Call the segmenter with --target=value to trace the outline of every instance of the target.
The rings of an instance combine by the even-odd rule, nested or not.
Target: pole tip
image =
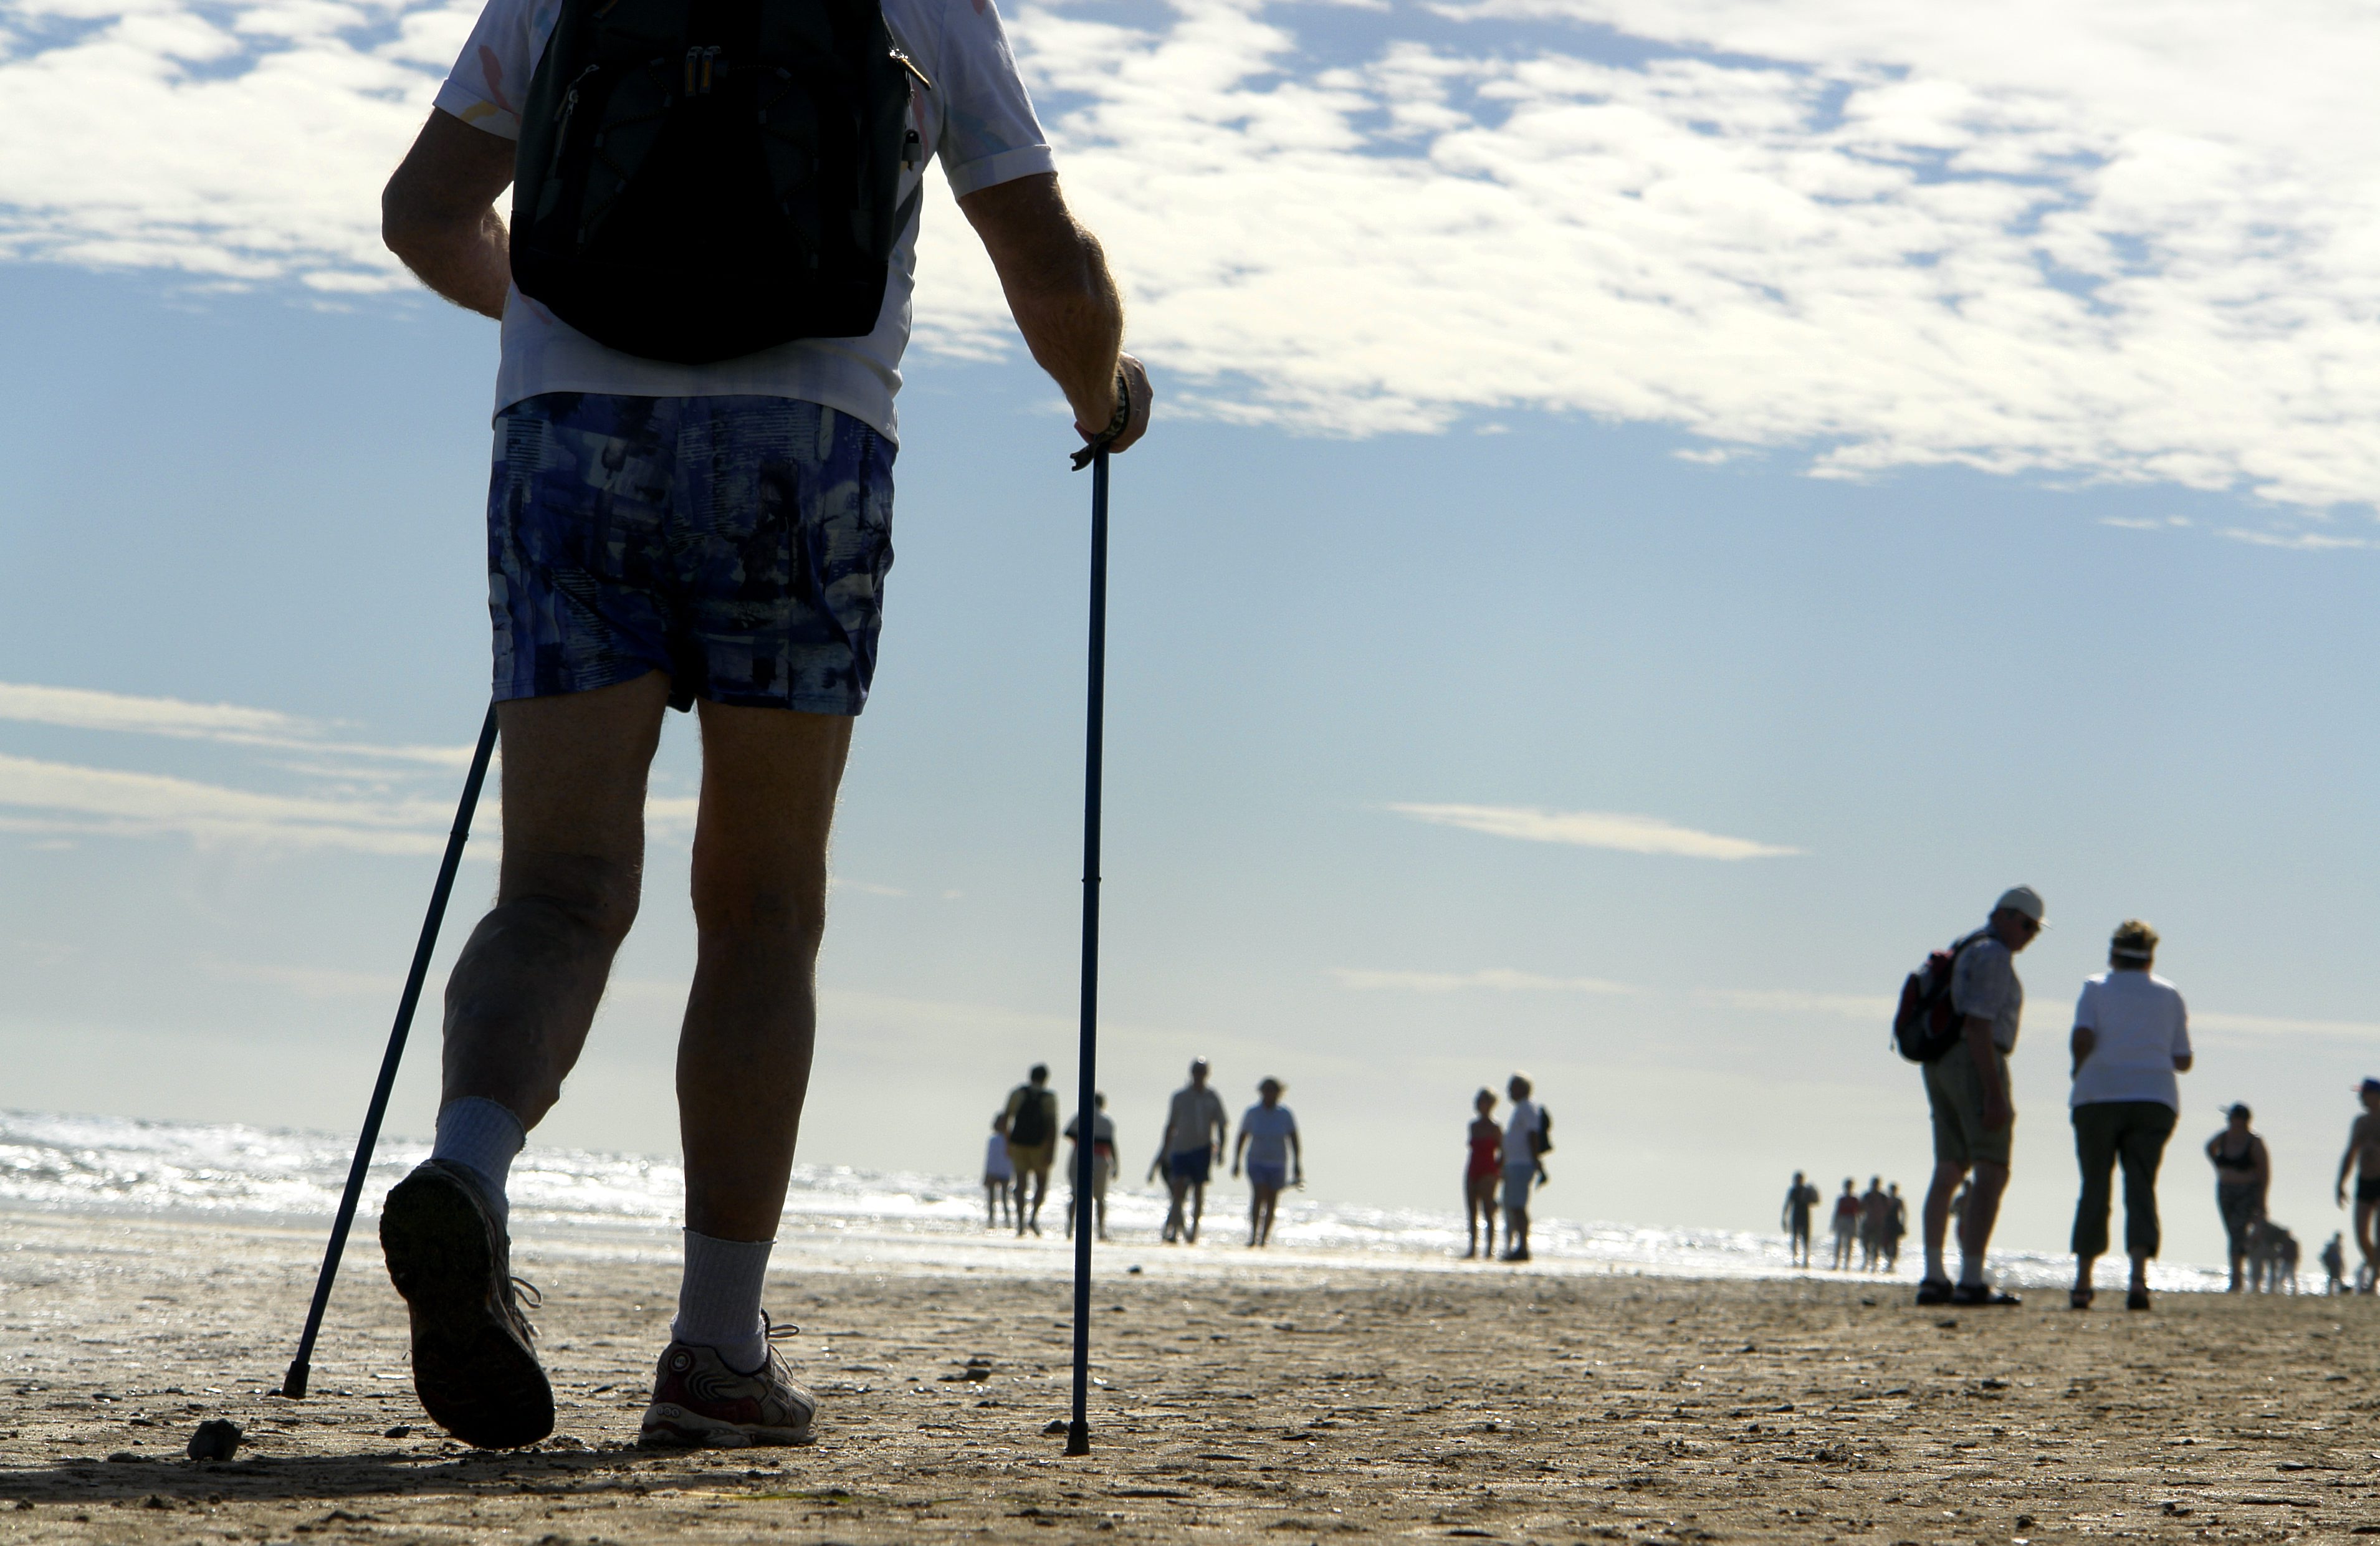
[[[289,1367],[280,1394],[285,1398],[294,1400],[304,1399],[307,1395],[311,1368],[305,1359],[294,1360]]]
[[[1066,1443],[1063,1453],[1067,1457],[1087,1455],[1090,1453],[1087,1421],[1076,1420],[1068,1425]]]

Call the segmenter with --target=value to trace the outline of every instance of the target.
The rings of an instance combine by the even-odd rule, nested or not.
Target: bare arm
[[[1985,1120],[1987,1129],[2007,1126],[2012,1118],[2008,1093],[2002,1086],[1999,1067],[1992,1035],[1993,1022],[1986,1017],[1971,1015],[1964,1017],[1962,1031],[1966,1051],[1977,1067],[1985,1091]]]
[[[434,110],[382,193],[382,241],[429,288],[457,305],[501,321],[510,282],[508,232],[492,205],[513,178],[515,142],[470,126],[443,110]]]
[[[1123,302],[1099,244],[1067,209],[1055,175],[1044,173],[1006,181],[967,195],[957,201],[993,262],[1012,312],[1032,355],[1066,395],[1079,432],[1087,439],[1105,430],[1116,408],[1118,373],[1123,371],[1132,401],[1129,420],[1111,446],[1119,453],[1136,442],[1147,429],[1151,396],[1146,373],[1137,360],[1120,353],[1123,326]]]
[[[2191,1071],[2194,1061],[2194,1054],[2187,1053],[2174,1055],[2173,1065],[2178,1073],[2185,1073]]]
[[[2095,1029],[2079,1025],[2072,1029],[2070,1046],[2072,1062],[2070,1076],[2079,1074],[2081,1068],[2095,1048]]]

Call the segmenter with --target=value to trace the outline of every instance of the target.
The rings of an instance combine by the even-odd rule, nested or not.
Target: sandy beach
[[[2126,1314],[2108,1295],[2086,1316],[2041,1293],[2012,1312],[1918,1310],[1902,1284],[1866,1281],[1711,1282],[1474,1267],[1427,1271],[1269,1267],[1220,1238],[1190,1251],[1119,1248],[1098,1288],[1094,1455],[1068,1461],[1043,1427],[1064,1413],[1069,1320],[1062,1259],[1045,1248],[1008,1270],[837,1270],[820,1249],[796,1251],[771,1285],[771,1306],[802,1324],[795,1365],[823,1398],[817,1443],[798,1450],[651,1454],[631,1446],[676,1279],[666,1261],[525,1241],[517,1263],[547,1294],[539,1323],[562,1407],[556,1437],[532,1453],[473,1455],[427,1428],[406,1379],[403,1322],[366,1229],[348,1260],[309,1401],[275,1397],[320,1248],[313,1231],[19,1212],[1,1215],[0,1541],[205,1540],[927,1541],[968,1538],[1291,1540],[1357,1536],[1676,1542],[1739,1539],[1957,1542],[2116,1536],[2200,1540],[2380,1534],[2380,1380],[2371,1359],[2372,1300],[2163,1295],[2154,1314]],[[221,1415],[249,1430],[239,1459],[201,1466],[182,1456],[195,1425]]]

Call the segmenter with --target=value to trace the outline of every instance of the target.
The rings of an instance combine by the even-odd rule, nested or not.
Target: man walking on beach
[[[1002,1114],[1009,1155],[1015,1173],[1016,1235],[1039,1234],[1038,1214],[1045,1199],[1058,1136],[1058,1096],[1048,1087],[1049,1070],[1046,1065],[1036,1065],[1029,1070],[1028,1082],[1011,1090]],[[1033,1182],[1029,1212],[1026,1201],[1027,1177]]]
[[[1853,1248],[1862,1220],[1862,1208],[1853,1178],[1846,1177],[1833,1206],[1831,1220],[1832,1251],[1831,1271],[1847,1271],[1852,1263]]]
[[[1886,1240],[1895,1203],[1885,1192],[1880,1176],[1872,1176],[1870,1186],[1861,1197],[1860,1243],[1861,1247],[1861,1267],[1864,1272],[1875,1272],[1881,1266],[1886,1251]]]
[[[1907,1205],[1897,1182],[1889,1185],[1888,1194],[1890,1209],[1885,1239],[1886,1260],[1885,1267],[1888,1272],[1897,1272],[1899,1249],[1908,1231]]]
[[[1170,1193],[1170,1207],[1161,1235],[1165,1242],[1196,1243],[1203,1211],[1204,1191],[1218,1152],[1228,1146],[1229,1122],[1220,1096],[1208,1087],[1209,1065],[1202,1056],[1190,1065],[1190,1084],[1172,1096],[1161,1146],[1151,1174],[1161,1172]]]
[[[2353,1224],[2362,1262],[2357,1280],[2359,1292],[2370,1293],[2380,1279],[2380,1249],[2375,1249],[2374,1217],[2380,1211],[2380,1078],[2367,1077],[2360,1085],[2359,1097],[2365,1110],[2352,1123],[2348,1144],[2339,1165],[2336,1188],[2338,1206],[2346,1206],[2348,1179],[2351,1171],[2356,1178]]]
[[[1503,1203],[1506,1219],[1507,1249],[1501,1260],[1512,1263],[1531,1260],[1529,1200],[1532,1187],[1548,1179],[1541,1159],[1547,1149],[1547,1125],[1543,1110],[1533,1099],[1533,1083],[1524,1074],[1515,1072],[1508,1082],[1508,1093],[1513,1106],[1506,1126],[1504,1149]]]
[[[1984,930],[1960,943],[1950,992],[1953,1011],[1961,1017],[1962,1041],[1924,1067],[1937,1164],[1924,1209],[1925,1271],[1916,1302],[1925,1305],[2014,1306],[2017,1296],[1990,1289],[1984,1274],[1988,1244],[2007,1180],[2014,1114],[2006,1062],[2017,1041],[2024,995],[2012,961],[2041,931],[2046,908],[2034,888],[2019,885],[2000,895]],[[1945,1248],[1953,1197],[1964,1181],[1973,1187],[1961,1223],[1961,1273],[1954,1288],[1945,1269]]]
[[[1789,1252],[1793,1265],[1804,1269],[1811,1267],[1813,1211],[1823,1199],[1819,1189],[1806,1181],[1804,1173],[1796,1171],[1783,1204],[1779,1225],[1789,1233]]]
[[[647,774],[667,709],[698,707],[704,762],[690,885],[699,946],[675,1066],[686,1189],[685,1277],[642,1430],[647,1442],[738,1445],[800,1442],[817,1408],[774,1350],[760,1303],[811,1066],[831,821],[853,728],[871,684],[889,566],[895,416],[926,161],[934,157],[983,242],[1026,343],[1066,396],[1079,433],[1125,450],[1146,429],[1150,390],[1139,364],[1120,353],[1123,308],[1099,244],[1067,212],[1050,152],[989,0],[882,0],[889,38],[830,58],[807,39],[832,31],[808,11],[763,40],[700,34],[707,12],[660,10],[690,42],[682,114],[667,86],[589,84],[537,69],[549,41],[574,60],[627,24],[589,0],[491,0],[382,201],[386,243],[436,293],[503,323],[487,549],[503,767],[503,848],[495,903],[464,946],[446,990],[442,1101],[432,1157],[392,1190],[381,1215],[385,1260],[409,1310],[416,1389],[433,1419],[475,1446],[525,1446],[551,1431],[552,1398],[510,1276],[505,1183],[512,1158],[561,1095],[639,903]],[[516,247],[493,202],[511,180],[523,130],[553,152],[522,164],[548,195],[516,213],[558,245]],[[655,265],[715,269],[722,284],[612,285],[584,245],[595,237]],[[779,120],[735,112],[768,82],[845,79],[860,98],[835,134],[829,95],[782,86]],[[688,137],[742,138],[684,177],[650,174],[646,161]],[[730,277],[772,303],[686,323]],[[851,177],[812,189],[792,181],[827,154]],[[832,248],[834,270],[774,257],[805,241]],[[532,300],[512,286],[516,255],[539,274]],[[760,166],[748,189],[709,170]]]

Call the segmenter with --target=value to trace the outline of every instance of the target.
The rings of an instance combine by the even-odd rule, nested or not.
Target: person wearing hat
[[[2358,1091],[2365,1112],[2355,1120],[2339,1167],[2336,1190],[2338,1206],[2346,1206],[2348,1177],[2351,1169],[2356,1175],[2354,1226],[2363,1263],[2358,1276],[2359,1292],[2370,1292],[2380,1274],[2380,1251],[2375,1251],[2374,1223],[2375,1211],[2380,1211],[2380,1078],[2366,1077]]]
[[[2251,1130],[2252,1111],[2244,1102],[2226,1107],[2227,1126],[2207,1143],[2205,1151],[2216,1173],[2218,1211],[2226,1228],[2229,1262],[2229,1293],[2240,1293],[2243,1288],[2243,1267],[2250,1251],[2254,1226],[2264,1219],[2270,1179],[2269,1154],[2261,1138]]]
[[[1280,1193],[1288,1185],[1303,1186],[1302,1146],[1293,1114],[1279,1102],[1285,1088],[1279,1079],[1268,1077],[1258,1083],[1259,1102],[1245,1112],[1232,1167],[1234,1178],[1241,1175],[1244,1161],[1251,1187],[1250,1248],[1269,1244]]]
[[[2155,1187],[2163,1152],[2179,1115],[2179,1075],[2192,1066],[2184,1000],[2171,983],[2152,974],[2158,935],[2147,923],[2133,919],[2119,925],[2110,941],[2107,971],[2086,980],[2078,1000],[2070,1044],[2072,1063],[2070,1105],[2082,1185],[2070,1241],[2078,1267],[2070,1304],[2084,1310],[2093,1303],[2093,1265],[2108,1246],[2112,1175],[2119,1161],[2124,1180],[2125,1243],[2131,1265],[2126,1309],[2143,1310],[2151,1308],[2145,1269],[2161,1246]]]
[[[1962,1043],[1924,1066],[1937,1163],[1923,1213],[1926,1262],[1916,1302],[1923,1305],[2015,1306],[2018,1297],[1993,1290],[1983,1276],[1987,1247],[2008,1177],[2013,1119],[2007,1060],[2016,1042],[2024,995],[2012,961],[2043,928],[2046,905],[2033,887],[2019,885],[2000,895],[1985,927],[1957,945],[1950,1003],[1961,1019]],[[1972,1196],[1961,1223],[1961,1272],[1955,1286],[1949,1278],[1944,1259],[1953,1196],[1972,1175]]]

